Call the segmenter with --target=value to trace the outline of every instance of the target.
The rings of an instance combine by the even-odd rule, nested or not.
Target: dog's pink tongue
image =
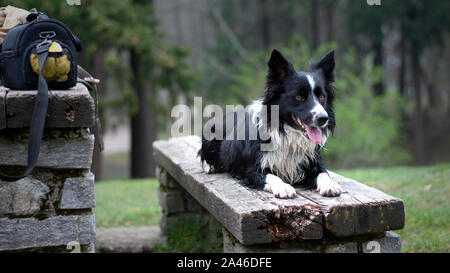
[[[311,127],[305,124],[306,132],[309,138],[314,144],[318,144],[321,142],[322,138],[322,132],[319,128],[315,127]]]

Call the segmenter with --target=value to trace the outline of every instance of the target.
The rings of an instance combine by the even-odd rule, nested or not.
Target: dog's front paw
[[[278,177],[274,175],[270,174],[269,173],[266,177],[266,183],[264,187],[265,191],[273,193],[275,197],[285,199],[291,198],[295,198],[296,196],[296,192],[294,188],[290,185],[284,182]]]
[[[319,191],[322,196],[335,197],[339,196],[341,194],[342,190],[339,184],[338,184],[331,179],[327,173],[320,173],[317,178],[317,183],[316,181],[317,187],[317,191]]]
[[[202,165],[202,167],[205,173],[210,174],[214,173],[214,167],[205,162],[203,162]]]

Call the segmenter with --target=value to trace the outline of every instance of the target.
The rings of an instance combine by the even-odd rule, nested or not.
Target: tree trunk
[[[317,0],[312,0],[310,1],[311,7],[310,21],[311,33],[311,42],[312,50],[315,50],[319,43],[319,32],[318,13],[318,6],[319,4]]]
[[[269,25],[270,27],[269,18],[269,11],[268,0],[262,0],[260,6],[260,23],[262,34],[261,32],[262,42],[262,48],[266,49],[269,48],[270,44],[271,37],[270,36],[270,30]]]
[[[99,98],[104,97],[106,90],[106,82],[108,77],[108,73],[105,64],[105,56],[107,51],[105,47],[100,46],[100,50],[94,56],[92,74],[93,77],[100,79],[100,83],[97,85],[98,89],[98,94],[97,94]],[[99,136],[95,136],[95,143],[94,147],[93,160],[91,170],[94,174],[97,182],[103,179],[103,158],[99,148],[98,137]],[[101,122],[104,136],[106,128],[106,121],[103,117],[103,109],[99,108],[99,114]]]
[[[173,5],[173,11],[174,17],[173,15],[174,21],[174,27],[176,35],[177,43],[180,44],[184,42],[184,36],[183,29],[180,16],[181,16],[182,13],[180,13],[180,5],[182,5],[178,2],[175,2]]]
[[[413,123],[415,143],[415,151],[416,163],[420,165],[426,164],[425,134],[424,129],[425,129],[424,122],[424,113],[423,109],[421,91],[420,69],[419,54],[413,49],[416,47],[411,47],[411,53],[413,80],[415,95],[414,93],[415,103],[415,110],[413,116]]]
[[[155,177],[155,163],[153,157],[153,151],[152,144],[156,137],[156,118],[149,104],[151,88],[147,78],[145,81],[142,74],[142,64],[139,54],[135,51],[131,49],[130,56],[130,64],[134,79],[133,82],[133,87],[137,97],[138,103],[138,112],[131,117],[131,178],[140,178]]]
[[[326,38],[327,42],[330,42],[334,40],[334,24],[335,26],[334,19],[334,5],[333,0],[328,0],[325,2],[326,26]]]
[[[399,91],[401,95],[405,95],[406,92],[405,87],[405,83],[406,63],[406,48],[404,35],[403,30],[401,34],[400,49],[400,69],[398,79],[398,85]]]
[[[378,67],[383,68],[383,50],[382,41],[378,41],[374,43],[373,48],[373,49],[375,53],[374,65]],[[374,89],[375,95],[383,95],[384,93],[383,78],[381,78],[380,81],[374,84]]]

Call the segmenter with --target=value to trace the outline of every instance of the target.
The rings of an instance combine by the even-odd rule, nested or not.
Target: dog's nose
[[[318,126],[321,127],[325,125],[327,123],[328,119],[328,115],[322,114],[324,115],[320,115],[316,117]]]

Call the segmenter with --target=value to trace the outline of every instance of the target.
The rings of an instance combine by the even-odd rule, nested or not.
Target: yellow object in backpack
[[[68,74],[70,71],[71,64],[69,59],[67,55],[64,51],[60,44],[56,42],[52,42],[49,48],[48,55],[43,67],[43,75],[47,82],[51,82],[55,81],[60,82],[68,80]],[[38,61],[37,53],[30,53],[30,61],[32,69],[34,73],[39,74]]]

